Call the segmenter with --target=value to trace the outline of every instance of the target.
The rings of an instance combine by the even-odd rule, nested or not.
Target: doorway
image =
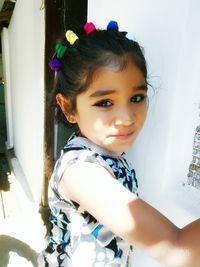
[[[65,36],[64,35],[67,29],[73,29],[87,22],[87,8],[88,0],[62,0],[60,1],[45,1],[45,45],[45,110],[44,151],[45,156],[44,161],[44,177],[43,190],[41,202],[41,206],[48,206],[47,192],[49,179],[51,175],[55,161],[66,137],[69,136],[71,130],[61,125],[57,125],[55,121],[55,107],[52,107],[52,89],[54,86],[54,74],[48,66],[48,62],[52,57],[54,53],[54,49],[56,41],[61,35]]]

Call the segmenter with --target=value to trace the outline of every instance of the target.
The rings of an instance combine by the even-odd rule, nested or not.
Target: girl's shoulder
[[[81,136],[80,137],[78,133],[73,133],[73,134],[69,139],[62,149],[61,154],[57,161],[56,162],[52,176],[53,179],[59,180],[67,167],[68,167],[75,163],[89,162],[90,163],[96,163],[102,166],[107,169],[107,170],[113,174],[112,164],[116,159],[113,154],[106,151],[96,145],[92,142],[86,138]]]
[[[125,153],[113,153],[102,148],[92,142],[88,139],[84,137],[73,134],[72,136],[64,147],[59,162],[60,169],[58,177],[61,177],[65,169],[69,166],[75,163],[82,163],[84,162],[95,163],[103,167],[113,176],[118,180],[131,191],[136,193],[138,185],[135,171],[132,165],[127,158]]]

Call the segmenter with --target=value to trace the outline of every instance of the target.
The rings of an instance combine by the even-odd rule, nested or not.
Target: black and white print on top
[[[51,233],[47,240],[48,244],[46,249],[40,255],[38,259],[39,267],[99,267],[103,266],[116,267],[133,267],[133,262],[132,247],[101,224],[90,214],[86,211],[81,209],[79,204],[63,197],[58,188],[61,177],[66,167],[76,162],[92,162],[101,165],[114,175],[119,182],[129,190],[137,195],[137,181],[135,176],[135,172],[126,158],[125,153],[119,154],[109,152],[97,146],[84,137],[80,137],[74,134],[65,146],[58,161],[55,166],[49,185],[49,204],[51,211],[51,215],[50,219],[52,224]],[[83,174],[83,180],[85,174]]]

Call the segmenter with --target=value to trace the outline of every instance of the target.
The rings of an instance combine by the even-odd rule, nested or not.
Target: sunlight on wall
[[[43,159],[44,103],[44,10],[40,10],[41,2],[40,0],[35,1],[19,0],[16,4],[12,18],[8,29],[10,60],[10,71],[12,95],[12,106],[13,128],[13,138],[15,153],[34,194],[35,198],[39,201],[41,186],[43,175]]]
[[[173,1],[145,0],[138,1],[134,0],[115,1],[97,0],[90,0],[89,5],[88,21],[92,21],[98,26],[104,28],[110,20],[117,20],[121,31],[128,31],[128,37],[133,37],[144,47],[146,56],[150,83],[155,88],[155,94],[150,100],[147,121],[133,148],[128,155],[135,168],[139,182],[139,192],[141,197],[158,209],[178,225],[182,226],[195,218],[199,215],[200,194],[199,190],[187,184],[187,176],[192,154],[195,129],[199,122],[198,109],[200,102],[199,78],[200,66],[200,35],[198,27],[200,20],[200,2],[196,0]],[[146,266],[150,267],[161,266],[137,250],[135,267],[141,267]]]

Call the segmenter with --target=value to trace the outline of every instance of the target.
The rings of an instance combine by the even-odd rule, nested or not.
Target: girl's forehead
[[[80,95],[85,95],[85,96],[90,98],[101,97],[108,95],[114,94],[118,94],[122,95],[127,93],[131,93],[134,91],[142,90],[146,91],[147,90],[147,86],[146,81],[142,72],[139,68],[132,64],[125,66],[127,67],[121,70],[111,67],[102,67],[97,70],[92,81],[89,85],[88,88]]]
[[[94,85],[103,84],[108,84],[126,83],[130,83],[137,84],[144,83],[145,79],[145,78],[141,70],[134,64],[130,61],[131,62],[128,62],[124,68],[120,68],[120,65],[102,66],[95,70],[88,89],[94,86]]]

